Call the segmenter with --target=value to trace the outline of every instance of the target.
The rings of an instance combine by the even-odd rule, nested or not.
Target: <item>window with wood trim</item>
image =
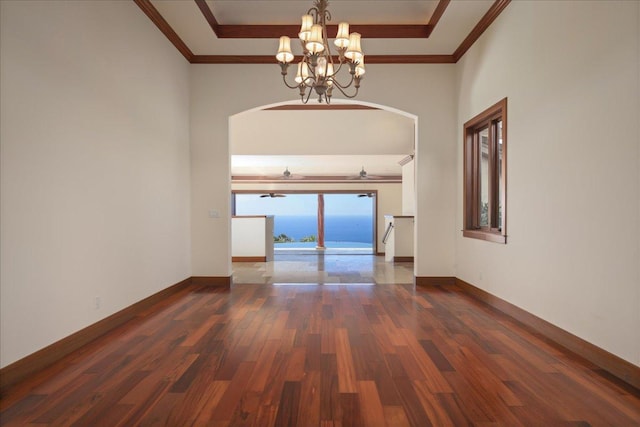
[[[464,219],[463,236],[501,243],[506,243],[506,191],[507,117],[507,97],[481,113],[464,124]]]

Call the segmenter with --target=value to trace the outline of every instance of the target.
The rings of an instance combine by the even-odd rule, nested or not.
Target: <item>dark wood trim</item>
[[[56,342],[33,353],[5,367],[0,370],[0,396],[4,395],[7,389],[30,376],[45,369],[64,357],[126,322],[130,320],[143,311],[174,294],[179,292],[192,283],[192,279],[188,278],[156,293],[133,304]]]
[[[300,25],[220,25],[205,0],[195,0],[199,8],[215,34],[219,38],[268,38],[277,39],[281,36],[286,35],[292,38],[297,38],[299,33]],[[436,21],[431,25],[410,25],[398,24],[376,25],[362,25],[354,24],[349,27],[351,31],[359,32],[365,38],[427,38],[448,4],[449,0],[441,0],[437,7],[430,21]],[[337,25],[327,25],[328,38],[335,38],[337,31]],[[443,1],[446,5],[442,6]]]
[[[402,183],[402,175],[382,176],[374,178],[372,177],[365,179],[354,179],[354,176],[312,176],[312,175],[286,179],[272,176],[256,175],[232,175],[231,180],[238,183],[242,182],[261,183],[289,183],[293,182],[298,183],[325,183],[329,182],[334,183],[347,183],[351,184],[362,183]],[[367,190],[363,190],[363,192],[368,192]],[[351,192],[349,189],[347,192]]]
[[[205,0],[194,0],[215,34],[219,37],[218,34],[220,26],[208,5]]]
[[[453,54],[405,55],[367,55],[367,64],[437,64],[456,63],[505,8],[511,0],[497,0],[478,23]],[[195,64],[275,64],[273,55],[195,55],[191,51],[153,5],[150,0],[133,0],[189,62]],[[278,38],[282,35],[288,35],[295,38],[298,32],[298,25],[220,25],[205,0],[194,0],[212,29],[218,38]],[[428,24],[424,25],[406,25],[398,24],[376,25],[352,25],[350,29],[361,33],[364,38],[428,38],[449,4],[451,0],[440,0]],[[330,37],[334,37],[338,26],[328,26]]]
[[[153,5],[150,0],[133,0],[139,7],[178,50],[190,63],[194,56],[192,52],[167,22]]]
[[[478,39],[484,32],[494,21],[508,5],[512,0],[496,0],[490,8],[459,46],[453,53],[454,62],[458,62],[461,58]]]
[[[232,276],[191,276],[191,283],[195,285],[209,286],[226,287],[230,287],[232,283]]]
[[[332,189],[328,190],[294,190],[286,189],[284,190],[277,190],[278,193],[283,194],[316,194],[320,193],[325,194],[354,194],[371,193],[375,194],[376,199],[378,194],[378,190],[374,189],[368,190],[348,189],[350,190],[336,190]],[[240,194],[262,194],[266,190],[254,189],[234,189],[230,192]]]
[[[366,55],[366,64],[452,64],[456,62],[453,55],[436,55],[431,54],[427,55]],[[190,62],[193,64],[268,64],[277,65],[274,55],[192,55]],[[293,60],[299,62],[301,57],[297,56]]]
[[[324,228],[325,222],[325,218],[324,214],[325,212],[324,197],[324,193],[319,192],[317,195],[317,247],[324,249],[325,247],[325,232]]]
[[[640,367],[635,365],[548,322],[522,309],[463,280],[456,278],[455,283],[461,290],[486,304],[494,309],[507,315],[516,320],[525,326],[540,334],[545,338],[587,360],[620,379],[640,390]]]
[[[380,252],[376,251],[375,256],[377,256],[384,257],[385,256],[385,252]]]
[[[507,185],[507,149],[508,145],[507,130],[508,126],[507,113],[507,98],[504,98],[464,123],[463,130],[463,237],[473,238],[503,244],[507,244],[507,197],[506,193]],[[487,129],[489,134],[488,149],[489,163],[488,225],[481,225],[480,220],[481,216],[480,207],[480,180],[481,152],[481,143],[478,136],[480,131]],[[497,160],[498,156],[497,123],[502,121],[502,157],[500,165],[502,179],[498,175]],[[502,229],[498,221],[500,214],[502,218]],[[500,198],[495,197],[499,193]]]
[[[232,262],[267,262],[267,260],[266,256],[235,256],[237,257],[232,257]]]
[[[448,286],[456,284],[456,278],[452,276],[415,276],[415,286],[429,286],[446,285]]]
[[[396,256],[392,259],[394,263],[399,262],[414,262],[414,257],[412,256]]]
[[[262,111],[269,111],[292,110],[326,110],[380,110],[380,108],[366,105],[356,104],[288,104],[272,107],[262,109]]]
[[[232,218],[264,218],[271,217],[274,215],[232,215]]]
[[[378,190],[377,189],[370,191],[365,192],[367,193],[372,193],[374,197],[373,210],[374,221],[372,229],[373,235],[372,234],[373,250],[374,254],[379,253],[378,236],[378,231],[379,211],[380,213],[379,207],[379,203]]]
[[[488,120],[499,113],[505,114],[504,113],[507,109],[507,98],[504,98],[489,107],[485,110],[468,120],[464,123],[464,127],[474,126],[474,122],[475,123],[483,122]]]
[[[444,13],[450,2],[450,0],[440,0],[429,21],[427,25],[428,29],[427,32],[427,37],[429,37],[435,28],[440,19]]]
[[[293,39],[298,38],[298,34],[300,30],[300,25],[219,25],[217,33],[218,38],[223,38],[277,39],[281,36],[286,35]],[[350,25],[350,32],[357,32],[361,34],[363,38],[384,38],[388,39],[407,38],[428,38],[429,30],[428,25],[418,24],[383,24],[363,25],[354,24]],[[327,30],[328,38],[335,38],[337,31],[337,25],[327,25]]]
[[[497,0],[470,33],[452,54],[400,55],[367,55],[367,64],[454,64],[461,58],[512,0]],[[275,64],[274,55],[194,55],[152,4],[150,0],[134,0],[135,2],[191,64]],[[218,38],[278,38],[282,35],[288,35],[295,38],[298,32],[298,25],[220,25],[205,0],[194,0],[212,29]],[[352,25],[351,30],[360,32],[364,38],[428,38],[434,29],[449,4],[451,0],[440,0],[427,25],[406,25],[398,24],[376,25]],[[336,32],[337,26],[330,26],[330,35]]]
[[[219,38],[271,38],[276,39],[283,35],[287,35],[291,38],[298,38],[300,25],[220,25],[205,0],[194,0],[215,34]],[[349,30],[361,33],[363,38],[428,38],[449,4],[451,0],[440,0],[427,25],[415,24],[382,24],[364,25],[352,24]],[[328,38],[335,38],[337,31],[337,25],[327,25]]]

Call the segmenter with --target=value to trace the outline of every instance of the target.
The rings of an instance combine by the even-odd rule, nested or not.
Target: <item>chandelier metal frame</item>
[[[364,61],[364,55],[360,46],[361,35],[357,33],[349,33],[349,24],[345,22],[340,22],[334,43],[338,54],[338,64],[334,63],[334,58],[328,41],[326,23],[332,19],[328,7],[329,2],[325,0],[315,0],[314,5],[302,18],[302,24],[299,35],[303,51],[302,60],[298,63],[296,76],[294,80],[295,84],[290,84],[287,79],[289,65],[295,59],[291,49],[289,36],[280,37],[279,47],[276,57],[280,66],[284,84],[291,89],[298,89],[302,102],[306,105],[314,91],[318,96],[318,102],[330,104],[334,88],[348,98],[355,98],[358,94],[362,78],[365,72]],[[343,66],[347,67],[351,79],[346,83],[340,83],[337,77]],[[347,92],[351,87],[355,89],[352,94]]]

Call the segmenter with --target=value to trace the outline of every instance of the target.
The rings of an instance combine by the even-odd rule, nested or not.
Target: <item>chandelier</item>
[[[295,84],[287,82],[288,65],[295,59],[291,49],[289,36],[280,37],[278,50],[276,57],[280,65],[284,84],[291,89],[298,89],[302,101],[305,105],[314,91],[318,96],[318,102],[330,104],[332,93],[335,88],[348,98],[353,98],[357,95],[363,75],[365,74],[364,55],[361,49],[361,34],[354,32],[349,35],[349,24],[345,22],[339,23],[337,34],[334,41],[338,55],[336,65],[327,38],[326,22],[331,20],[331,15],[327,8],[328,0],[315,0],[314,5],[302,18],[302,23],[299,35],[303,51],[302,59],[297,65],[297,72],[294,80]],[[349,81],[341,84],[336,77],[344,65],[350,75]],[[352,91],[350,95],[346,90]],[[355,90],[349,89],[353,86]]]

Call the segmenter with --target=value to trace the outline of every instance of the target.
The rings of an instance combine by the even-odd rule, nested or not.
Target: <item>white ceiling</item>
[[[294,175],[312,176],[325,175],[356,176],[363,167],[371,175],[401,175],[401,167],[398,162],[414,152],[415,126],[414,119],[393,112],[377,110],[342,110],[314,111],[297,110],[289,111],[254,111],[235,115],[229,119],[229,132],[232,175],[280,176],[287,166]]]
[[[280,178],[286,168],[290,171],[293,179],[314,176],[345,176],[355,178],[359,177],[359,173],[363,167],[369,176],[397,176],[402,174],[401,167],[398,162],[406,157],[405,155],[282,155],[275,156],[271,155],[254,156],[247,155],[233,155],[231,162],[232,176],[257,176],[273,178]]]

